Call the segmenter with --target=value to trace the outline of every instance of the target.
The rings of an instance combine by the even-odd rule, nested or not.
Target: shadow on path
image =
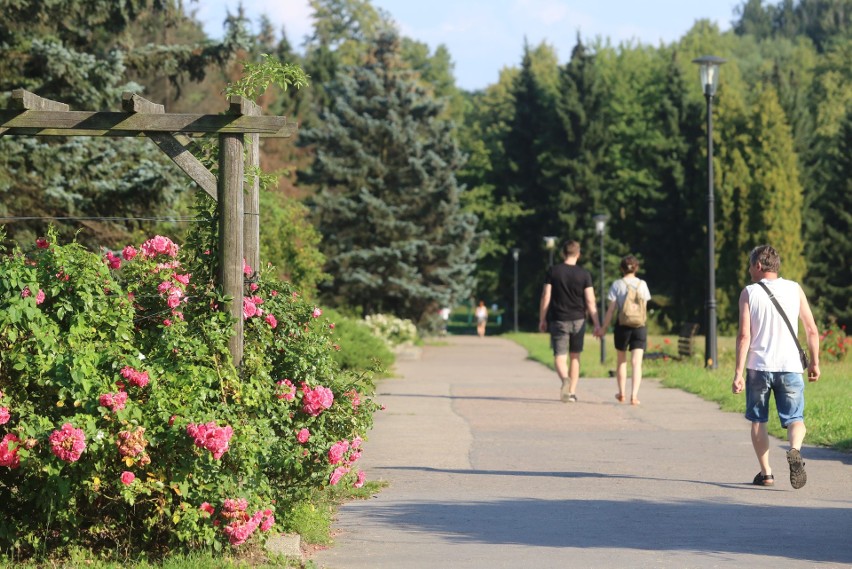
[[[415,503],[387,506],[374,506],[363,513],[375,520],[411,531],[433,533],[453,542],[564,548],[633,548],[638,550],[720,552],[758,555],[819,562],[852,563],[852,542],[849,538],[849,508],[813,508],[745,505],[731,502],[678,500],[670,502],[648,501],[506,499],[487,502]]]

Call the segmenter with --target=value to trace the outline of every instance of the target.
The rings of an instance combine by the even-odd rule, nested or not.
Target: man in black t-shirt
[[[580,364],[579,360],[583,347],[587,312],[594,323],[595,334],[599,333],[600,328],[591,275],[588,271],[576,265],[580,255],[580,244],[575,241],[567,241],[560,247],[564,261],[549,268],[547,272],[541,298],[539,328],[541,332],[550,332],[555,366],[561,385],[560,397],[563,402],[577,402],[576,389],[579,378]],[[570,354],[570,367],[568,360]]]

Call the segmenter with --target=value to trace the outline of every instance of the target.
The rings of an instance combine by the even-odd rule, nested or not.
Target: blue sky
[[[520,65],[524,38],[533,46],[545,41],[555,47],[561,63],[568,59],[579,31],[582,38],[609,38],[615,45],[626,40],[655,45],[672,42],[680,37],[699,19],[708,19],[718,24],[721,30],[728,30],[736,8],[743,0],[564,0],[431,0],[424,2],[413,0],[373,0],[372,4],[389,12],[404,35],[427,44],[433,49],[440,44],[446,45],[453,59],[457,86],[469,90],[480,89],[497,81],[500,68]],[[247,15],[255,23],[261,14],[267,14],[277,27],[284,26],[292,44],[298,48],[311,29],[311,12],[307,0],[241,0]],[[239,0],[199,0],[186,4],[196,11],[210,37],[221,37],[226,11],[236,12]]]

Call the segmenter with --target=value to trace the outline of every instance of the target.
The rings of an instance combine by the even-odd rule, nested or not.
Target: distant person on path
[[[481,338],[485,336],[486,327],[488,318],[488,310],[485,304],[484,300],[480,300],[478,305],[475,310],[475,314],[477,330],[477,335]]]
[[[642,364],[644,352],[647,346],[646,304],[651,297],[647,284],[636,276],[640,264],[635,256],[629,255],[622,259],[619,267],[623,277],[612,283],[607,297],[609,304],[600,331],[599,337],[604,338],[613,315],[617,312],[614,334],[614,345],[617,355],[616,375],[618,391],[615,397],[620,402],[626,402],[627,351],[631,351],[631,391],[630,404],[639,405],[638,393],[642,379]]]
[[[591,274],[585,269],[577,265],[580,255],[580,244],[575,241],[565,241],[561,248],[563,262],[554,265],[547,270],[540,303],[539,331],[550,333],[556,371],[561,383],[560,397],[563,402],[577,402],[576,390],[579,378],[580,364],[580,355],[583,349],[587,313],[592,319],[595,334],[599,334],[599,322]]]
[[[807,367],[808,380],[815,383],[819,378],[819,333],[806,297],[799,283],[778,277],[781,261],[778,252],[769,245],[761,245],[752,250],[749,256],[749,271],[753,284],[744,287],[739,299],[739,330],[736,347],[736,365],[732,388],[734,394],[746,391],[746,418],[751,421],[751,439],[761,469],[752,482],[756,485],[771,486],[775,482],[769,462],[769,439],[767,431],[768,411],[770,392],[774,393],[777,412],[782,426],[787,429],[790,448],[787,452],[791,486],[796,490],[806,485],[807,477],[800,451],[806,432],[803,415],[804,407],[804,367],[799,344],[793,333],[798,327],[797,317],[802,321],[806,334],[810,361]],[[784,317],[772,300],[773,296],[783,310]],[[789,329],[784,315],[790,324]]]
[[[440,309],[439,314],[441,318],[442,326],[441,331],[441,335],[446,335],[448,330],[448,325],[449,319],[451,312],[451,308],[445,307]]]

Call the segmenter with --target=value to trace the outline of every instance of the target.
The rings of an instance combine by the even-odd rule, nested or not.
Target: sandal
[[[615,395],[615,399],[622,403],[625,402],[625,397],[624,395],[619,393]]]
[[[753,485],[762,486],[774,486],[774,476],[770,474],[771,475],[764,475],[759,472],[755,477],[752,483]]]
[[[787,452],[787,458],[790,470],[790,478],[791,486],[795,489],[800,489],[807,483],[807,475],[804,467],[805,464],[798,449],[792,449]]]

